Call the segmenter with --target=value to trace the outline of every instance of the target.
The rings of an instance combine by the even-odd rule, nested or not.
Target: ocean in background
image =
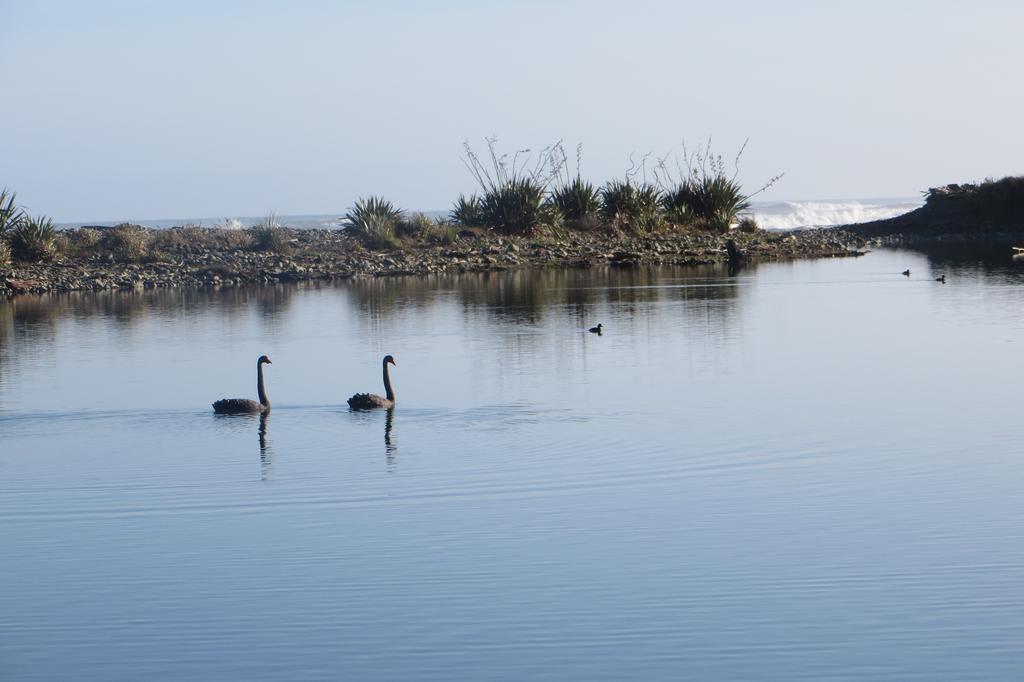
[[[752,212],[763,229],[779,230],[848,224],[888,218],[914,210],[922,205],[922,199],[905,197],[849,200],[820,200],[753,202]],[[185,225],[239,229],[259,224],[266,220],[268,216],[228,216],[213,218],[131,219],[109,221],[87,221],[60,223],[58,228],[69,229],[85,226],[112,226],[126,221],[151,228],[168,228]],[[344,211],[334,214],[308,215],[280,215],[275,218],[280,224],[301,229],[324,229],[339,228]],[[431,218],[447,216],[447,211],[422,211]]]
[[[853,224],[889,218],[915,210],[923,205],[923,199],[910,197],[850,200],[817,200],[797,201],[753,202],[752,211],[761,228],[776,230]]]

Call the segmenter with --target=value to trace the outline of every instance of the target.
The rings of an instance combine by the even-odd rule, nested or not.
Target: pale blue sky
[[[9,186],[32,211],[67,221],[343,212],[358,195],[381,194],[410,209],[446,209],[460,192],[471,192],[475,184],[460,160],[462,141],[496,134],[507,151],[562,140],[570,150],[583,143],[583,174],[598,182],[623,175],[631,152],[664,152],[713,136],[716,149],[729,156],[749,136],[740,178],[752,188],[780,171],[787,174],[764,198],[791,199],[914,196],[931,185],[1024,173],[1024,135],[1021,130],[1024,4],[1013,2],[754,2],[586,1],[286,2],[1,0],[0,65],[5,93],[0,111],[0,186]]]

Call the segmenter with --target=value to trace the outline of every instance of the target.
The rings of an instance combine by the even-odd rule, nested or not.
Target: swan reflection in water
[[[269,412],[262,412],[259,417],[258,436],[260,448],[261,476],[261,480],[267,480],[268,470],[271,463],[271,457],[267,442],[267,425],[269,418]]]
[[[261,468],[261,480],[267,479],[272,461],[273,449],[268,442],[268,435],[269,411],[257,414],[247,413],[216,413],[213,418],[224,428],[228,429],[234,435],[242,432],[251,433],[250,429],[253,422],[258,415],[257,429]]]
[[[384,443],[388,466],[394,465],[395,454],[398,448],[397,444],[392,436],[393,427],[394,407],[386,410]]]

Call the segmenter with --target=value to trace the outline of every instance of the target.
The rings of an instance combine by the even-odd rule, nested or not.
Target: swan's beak
[[[269,364],[273,364],[271,360],[268,357],[266,363]]]

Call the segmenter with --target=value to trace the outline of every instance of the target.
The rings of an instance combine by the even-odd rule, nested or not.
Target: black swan
[[[944,274],[934,280],[941,283],[946,283],[946,277]]]
[[[347,402],[351,409],[361,410],[379,408],[393,408],[395,404],[395,395],[391,384],[388,365],[396,365],[394,358],[390,355],[383,357],[383,379],[386,393],[386,397],[382,397],[378,395],[365,393],[358,393],[352,396]]]
[[[212,404],[215,412],[225,414],[256,413],[265,413],[271,409],[271,405],[267,397],[264,384],[263,365],[272,363],[269,357],[262,355],[257,362],[257,382],[259,402],[250,399],[232,398],[218,400]]]
[[[589,329],[588,331],[599,335],[603,335],[603,324],[598,322],[598,325]]]
[[[911,273],[909,269],[906,270],[901,273],[901,274],[909,278]]]

